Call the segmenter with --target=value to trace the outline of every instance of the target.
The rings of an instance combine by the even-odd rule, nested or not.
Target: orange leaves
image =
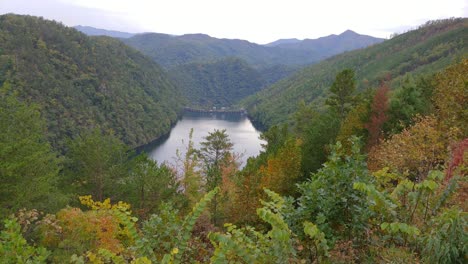
[[[261,166],[260,171],[262,175],[261,186],[283,195],[288,195],[293,192],[294,184],[301,174],[301,154],[299,144],[301,143],[296,140],[290,139],[285,144],[274,156],[269,158],[266,166]]]
[[[112,252],[117,253],[123,251],[124,247],[118,238],[119,232],[119,220],[106,210],[95,211],[88,211],[84,212],[77,208],[66,208],[57,213],[57,218],[63,229],[63,233],[61,234],[63,241],[62,243],[71,248],[79,248],[83,247],[83,250],[92,250],[100,248],[104,248]]]
[[[128,245],[127,241],[132,241],[129,225],[133,224],[136,218],[131,217],[129,204],[121,202],[112,205],[109,198],[102,202],[94,201],[91,196],[81,196],[79,198],[81,203],[93,209],[85,212],[78,208],[73,208],[69,207],[61,210],[54,216],[45,217],[40,223],[41,241],[46,246],[80,254],[87,252],[95,251],[99,249],[104,249],[116,254],[122,254]]]

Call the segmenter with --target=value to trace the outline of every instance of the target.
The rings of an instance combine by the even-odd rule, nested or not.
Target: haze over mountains
[[[86,26],[78,25],[73,27],[76,29],[84,33],[89,36],[107,36],[117,38],[129,38],[137,34],[131,33],[118,31],[102,29]]]

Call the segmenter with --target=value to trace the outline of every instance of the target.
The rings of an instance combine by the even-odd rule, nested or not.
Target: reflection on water
[[[245,116],[238,114],[206,113],[185,113],[183,117],[172,129],[169,135],[146,147],[144,151],[148,152],[149,156],[160,163],[167,162],[175,164],[176,154],[177,149],[183,155],[187,145],[190,131],[193,127],[193,139],[195,148],[200,148],[199,143],[203,141],[206,136],[215,129],[225,129],[233,145],[233,150],[235,153],[242,154],[241,160],[244,165],[248,157],[255,156],[259,154],[261,147],[265,142],[259,139],[260,133],[252,124],[250,120]]]

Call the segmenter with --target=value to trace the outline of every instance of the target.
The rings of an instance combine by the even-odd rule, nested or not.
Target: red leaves
[[[388,117],[386,113],[388,109],[388,98],[387,94],[389,90],[388,86],[386,82],[382,82],[381,86],[379,88],[374,96],[373,101],[371,107],[371,114],[369,122],[365,126],[369,133],[367,145],[367,148],[370,149],[374,146],[377,145],[382,136],[382,128],[383,124],[387,121]]]
[[[465,163],[464,161],[465,153],[468,149],[468,138],[465,138],[465,139],[457,143],[452,146],[452,157],[450,162],[447,168],[446,173],[445,181],[447,182],[448,181],[453,177],[456,170],[461,165]]]

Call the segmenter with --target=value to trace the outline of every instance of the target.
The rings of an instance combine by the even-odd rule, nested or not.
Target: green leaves
[[[9,14],[0,16],[0,28],[2,56],[13,59],[14,64],[9,71],[3,72],[4,67],[10,67],[8,61],[0,58],[0,86],[4,78],[14,84],[21,97],[29,100],[41,106],[41,113],[47,121],[48,137],[54,147],[65,151],[66,138],[77,135],[84,130],[100,126],[105,131],[113,130],[117,137],[132,147],[144,144],[168,132],[172,123],[176,121],[177,115],[184,103],[184,98],[159,66],[139,52],[124,45],[121,41],[110,38],[90,38],[72,28],[66,27],[59,23],[35,17]]]
[[[319,225],[320,229],[327,235],[327,238],[350,237],[354,234],[358,234],[366,227],[369,214],[369,204],[364,194],[352,187],[355,182],[371,183],[371,179],[363,156],[359,151],[359,144],[357,138],[352,138],[351,145],[352,154],[348,156],[344,154],[339,142],[335,145],[331,147],[332,151],[327,162],[324,165],[317,173],[312,174],[309,180],[298,185],[301,195],[298,199],[299,208],[297,209],[299,217],[299,222],[302,220],[311,220]],[[344,227],[344,232],[336,230],[340,230]]]
[[[30,246],[24,238],[21,233],[21,228],[16,219],[8,219],[4,221],[5,227],[0,234],[0,256],[2,263],[19,263],[17,264],[30,263],[35,264],[46,263],[50,252],[44,248],[40,247],[36,247]]]
[[[394,235],[397,234],[403,234],[407,236],[413,237],[413,238],[420,234],[420,230],[417,228],[413,226],[411,226],[405,223],[401,223],[397,222],[391,223],[384,222],[380,226],[382,230]]]
[[[428,233],[424,235],[421,240],[421,244],[423,248],[422,252],[425,260],[429,263],[441,263],[445,264],[452,263],[462,263],[466,262],[466,256],[468,249],[468,236],[466,231],[468,224],[468,213],[464,212],[456,207],[452,207],[443,211],[441,215],[437,217],[430,223],[431,227]]]
[[[265,207],[257,209],[257,213],[260,218],[272,227],[267,233],[256,232],[252,227],[238,228],[232,225],[226,225],[227,229],[227,234],[214,233],[210,233],[209,237],[215,247],[215,251],[211,261],[214,263],[224,263],[232,261],[243,261],[241,263],[288,263],[291,257],[295,256],[296,252],[293,246],[292,233],[282,216],[278,211],[285,202],[282,197],[275,193],[268,190],[264,190],[270,198],[271,196],[272,201],[265,204]]]
[[[329,248],[327,242],[325,238],[325,234],[319,230],[317,226],[310,222],[306,221],[303,223],[304,227],[304,232],[312,241],[315,251],[316,256],[320,261],[323,257],[327,257],[329,256],[328,252]]]

